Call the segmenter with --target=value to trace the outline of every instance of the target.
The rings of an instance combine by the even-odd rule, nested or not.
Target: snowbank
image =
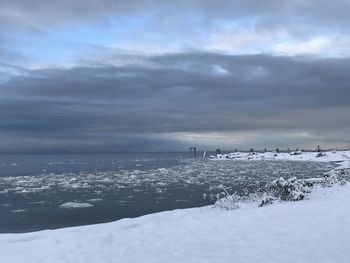
[[[297,152],[283,153],[267,152],[263,153],[251,152],[253,153],[238,152],[226,154],[219,154],[215,156],[210,156],[210,160],[275,160],[298,161],[304,161],[327,162],[337,162],[348,161],[350,158],[350,151],[349,150],[345,151],[328,151],[320,153],[318,152],[303,152],[299,151]]]
[[[311,193],[309,201],[291,202],[278,202],[273,205],[257,208],[257,203],[245,204],[241,205],[240,209],[228,211],[219,209],[207,208],[197,208],[171,211],[154,214],[132,219],[125,219],[111,223],[21,234],[0,234],[0,257],[2,262],[31,263],[89,262],[93,263],[130,262],[257,262],[349,262],[350,254],[349,248],[350,244],[350,183],[343,186],[336,185],[329,188],[317,188]]]

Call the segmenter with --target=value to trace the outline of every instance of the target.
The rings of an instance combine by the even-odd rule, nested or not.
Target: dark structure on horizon
[[[190,151],[193,153],[193,157],[196,158],[196,147],[190,147]]]

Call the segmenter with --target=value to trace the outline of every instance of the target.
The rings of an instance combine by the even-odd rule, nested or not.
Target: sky
[[[203,150],[222,149],[253,149],[296,148],[314,149],[319,145],[323,148],[350,148],[350,15],[350,2],[343,0],[295,0],[291,1],[209,0],[60,0],[0,0],[0,153],[37,153],[139,151],[187,151],[191,145]]]

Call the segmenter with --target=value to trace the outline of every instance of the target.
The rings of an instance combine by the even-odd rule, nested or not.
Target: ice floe
[[[93,207],[94,205],[89,203],[77,202],[66,202],[68,203],[64,203],[59,206],[61,208],[70,209],[87,208]]]

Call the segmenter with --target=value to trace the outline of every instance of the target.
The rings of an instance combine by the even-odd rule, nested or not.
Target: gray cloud
[[[151,12],[156,15],[161,22],[158,26],[168,22],[172,23],[181,21],[178,17],[187,17],[191,18],[195,15],[202,17],[207,22],[213,19],[233,19],[250,17],[254,19],[255,26],[282,27],[288,27],[304,31],[305,34],[308,30],[301,30],[314,24],[317,28],[326,27],[335,30],[335,29],[348,30],[349,21],[348,11],[350,7],[350,2],[341,0],[329,1],[324,0],[294,1],[282,1],[277,0],[263,1],[258,1],[236,0],[232,1],[222,0],[215,1],[209,0],[180,0],[169,2],[162,1],[136,0],[123,1],[109,0],[100,1],[96,0],[84,0],[79,1],[75,0],[50,1],[38,0],[26,1],[20,0],[4,0],[1,2],[0,23],[3,27],[14,27],[39,28],[49,26],[55,26],[80,21],[102,21],[114,16],[120,17],[124,15],[133,15],[147,12]]]
[[[186,148],[189,143],[172,137],[174,133],[217,133],[238,132],[286,134],[292,131],[301,131],[313,134],[315,142],[323,141],[331,144],[335,139],[337,144],[347,145],[350,128],[350,89],[348,88],[350,59],[306,59],[259,55],[232,56],[209,53],[187,53],[138,58],[143,62],[136,65],[129,64],[124,66],[102,65],[93,65],[68,69],[53,68],[26,72],[0,84],[0,130],[3,151],[26,149],[49,150],[63,151],[68,149],[76,151],[103,150],[123,150],[127,148],[147,150],[174,149]],[[282,143],[279,138],[275,136],[275,144]],[[271,145],[271,140],[264,142]]]

